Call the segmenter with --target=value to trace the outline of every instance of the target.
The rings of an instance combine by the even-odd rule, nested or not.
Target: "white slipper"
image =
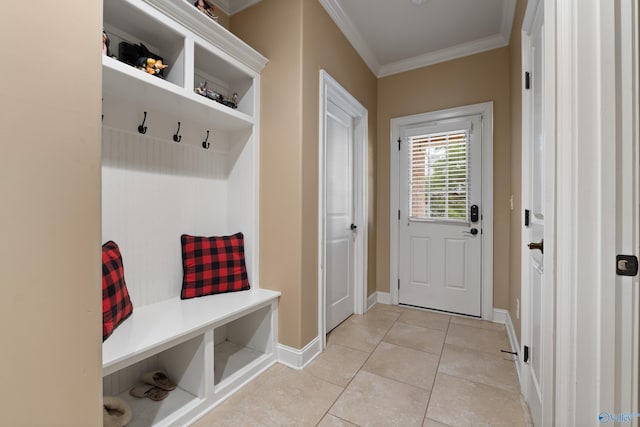
[[[123,399],[111,396],[103,396],[103,427],[124,427],[131,421],[133,413],[131,408]]]

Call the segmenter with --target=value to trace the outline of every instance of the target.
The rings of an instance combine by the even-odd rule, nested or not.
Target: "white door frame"
[[[568,426],[598,425],[598,415],[603,411],[613,414],[638,412],[638,279],[615,276],[615,255],[622,252],[638,256],[638,56],[638,4],[636,0],[605,1],[597,0],[546,0],[545,21],[557,51],[546,51],[547,60],[555,59],[556,93],[555,137],[557,141],[556,292],[556,402],[555,425]],[[638,417],[631,417],[632,425],[638,425]]]
[[[354,222],[358,227],[357,236],[354,247],[355,278],[354,307],[354,313],[363,314],[366,310],[367,270],[368,208],[368,169],[367,165],[368,153],[368,111],[355,98],[324,70],[320,70],[319,147],[319,205],[318,290],[319,294],[318,323],[318,333],[322,343],[322,349],[326,348],[326,288],[325,284],[326,276],[325,267],[325,216],[326,196],[324,183],[326,174],[325,151],[326,120],[328,100],[333,102],[354,118],[354,189],[355,215]]]
[[[553,425],[554,403],[554,288],[555,224],[554,220],[555,190],[554,180],[555,172],[555,140],[553,136],[554,110],[553,100],[554,96],[553,63],[546,54],[547,49],[553,49],[545,32],[543,36],[545,57],[543,60],[544,70],[543,104],[542,108],[544,128],[543,135],[545,141],[544,164],[545,187],[544,189],[545,223],[544,240],[545,244],[544,261],[544,281],[541,285],[541,306],[540,321],[542,348],[539,352],[541,359],[541,372],[543,376],[540,380],[541,402],[541,417],[542,425]],[[520,247],[522,264],[521,279],[521,298],[522,302],[521,345],[517,362],[521,372],[521,392],[527,397],[530,378],[529,374],[530,364],[523,364],[523,345],[532,345],[530,334],[531,314],[529,308],[530,283],[529,276],[530,251],[524,239],[527,233],[524,223],[524,212],[521,212],[523,240]],[[523,209],[527,207],[524,203],[529,203],[530,183],[525,178],[530,175],[530,149],[534,146],[531,140],[532,124],[532,90],[527,90],[524,86],[524,76],[522,76],[522,190]],[[531,34],[536,16],[540,12],[544,13],[544,0],[529,0],[522,27],[522,72],[531,71],[534,65],[530,63],[531,53]]]
[[[391,119],[390,164],[390,268],[390,295],[391,303],[397,305],[399,301],[398,287],[399,267],[399,230],[398,213],[400,209],[399,156],[398,143],[401,128],[427,122],[480,114],[483,122],[482,131],[482,207],[483,223],[481,305],[482,319],[493,320],[493,102],[486,102],[443,110],[418,114]]]

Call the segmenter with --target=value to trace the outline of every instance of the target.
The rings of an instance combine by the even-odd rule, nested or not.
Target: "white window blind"
[[[409,137],[410,193],[410,205],[411,219],[468,221],[468,213],[469,185],[468,179],[469,159],[469,130],[458,130]]]

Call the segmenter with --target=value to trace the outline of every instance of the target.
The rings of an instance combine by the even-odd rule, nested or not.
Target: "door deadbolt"
[[[528,248],[531,250],[540,250],[541,253],[545,253],[543,251],[543,245],[544,239],[541,240],[541,241],[537,243],[533,242],[528,244]]]
[[[475,205],[475,204],[470,207],[470,220],[473,224],[474,223],[479,221],[479,210],[478,205]]]

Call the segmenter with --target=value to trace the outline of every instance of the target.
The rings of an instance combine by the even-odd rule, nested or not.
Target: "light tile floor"
[[[484,426],[531,426],[528,409],[521,396],[512,357],[499,351],[510,348],[504,325],[410,308],[378,304],[365,315],[353,315],[330,333],[326,350],[301,372],[276,364],[196,423],[195,427],[232,426],[419,426],[431,427]]]

